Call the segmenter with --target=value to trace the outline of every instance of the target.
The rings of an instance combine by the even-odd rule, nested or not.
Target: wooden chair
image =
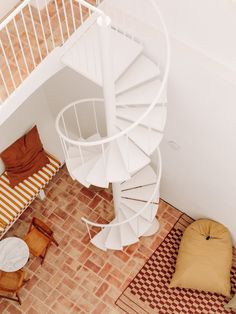
[[[23,287],[25,283],[29,281],[29,279],[27,280],[23,279],[25,278],[25,273],[22,269],[14,272],[6,272],[0,271],[0,291],[4,292],[8,294],[11,293],[17,297],[15,298],[8,295],[0,295],[0,298],[4,298],[18,302],[21,306],[22,303],[19,294],[19,290]]]
[[[27,244],[29,248],[30,253],[34,256],[39,257],[41,257],[41,264],[43,264],[47,251],[52,242],[56,245],[58,246],[58,244],[54,238],[53,235],[53,231],[43,222],[39,219],[35,217],[33,217],[32,221],[29,228],[28,232],[23,239]]]

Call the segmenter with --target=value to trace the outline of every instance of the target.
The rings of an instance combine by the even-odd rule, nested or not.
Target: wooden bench
[[[24,180],[24,181],[12,189],[10,185],[5,171],[0,177],[0,240],[3,236],[38,195],[44,196],[42,192],[44,188],[50,181],[53,177],[59,170],[61,166],[61,163],[51,155],[47,153],[50,162],[38,172]]]

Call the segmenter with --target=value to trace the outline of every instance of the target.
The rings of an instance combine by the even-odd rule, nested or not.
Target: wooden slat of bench
[[[57,173],[62,164],[49,154],[47,154],[50,161],[50,163],[43,167],[39,172],[28,178],[14,188],[11,187],[9,181],[7,177],[7,173],[4,173],[0,178],[0,239],[19,217],[38,195],[41,189],[42,189],[49,183],[53,176]]]

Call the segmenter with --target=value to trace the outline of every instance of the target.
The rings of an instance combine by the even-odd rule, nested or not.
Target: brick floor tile
[[[22,313],[21,310],[18,309],[15,305],[11,304],[12,305],[8,306],[8,313],[13,314],[21,314]]]
[[[107,283],[112,285],[117,288],[118,288],[120,287],[122,283],[116,278],[112,275],[110,274],[106,277],[106,281],[109,282]]]
[[[99,288],[98,288],[96,292],[96,296],[100,298],[100,297],[104,295],[104,293],[108,290],[109,286],[108,283],[104,282],[103,282]]]
[[[89,207],[93,209],[97,207],[98,205],[102,200],[102,198],[98,195],[96,195],[90,202],[88,205]]]
[[[91,270],[96,273],[98,273],[100,269],[100,268],[89,259],[85,262],[84,266],[85,265],[89,270]]]

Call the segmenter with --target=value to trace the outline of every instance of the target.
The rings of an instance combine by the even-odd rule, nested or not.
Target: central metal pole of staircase
[[[112,53],[111,34],[111,19],[107,16],[101,16],[97,19],[97,23],[99,27],[100,35],[100,42],[101,60],[103,83],[103,88],[105,111],[106,119],[107,135],[110,136],[114,135],[116,132],[115,125],[116,111],[115,88],[114,76],[113,67]],[[114,207],[117,215],[118,214],[118,210],[120,203],[121,187],[121,183],[113,183],[112,185],[113,193]]]

